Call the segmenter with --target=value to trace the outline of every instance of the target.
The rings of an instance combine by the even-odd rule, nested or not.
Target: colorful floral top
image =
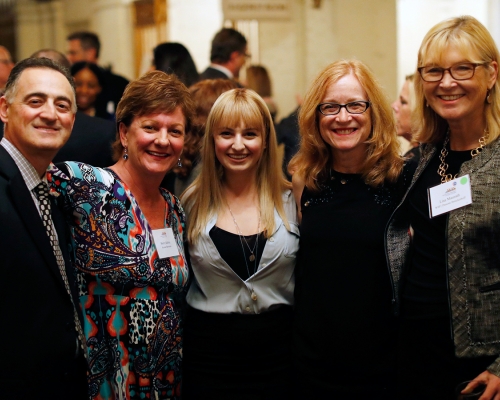
[[[48,179],[72,227],[73,248],[81,308],[83,312],[89,370],[89,390],[91,399],[180,399],[182,344],[179,303],[184,298],[188,278],[188,270],[183,247],[183,233],[185,225],[185,214],[176,197],[160,188],[166,203],[166,227],[172,228],[180,255],[163,259],[159,258],[154,242],[151,228],[126,184],[110,169],[97,168],[81,163],[69,162],[67,176],[55,167],[49,169]]]

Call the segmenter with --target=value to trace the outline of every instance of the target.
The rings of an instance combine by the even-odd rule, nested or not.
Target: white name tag
[[[450,181],[428,189],[429,207],[430,216],[431,218],[462,207],[472,203],[470,179],[469,175],[465,175],[457,178]]]
[[[152,231],[156,248],[160,259],[176,256],[180,255],[177,245],[173,232],[171,228],[166,228],[162,229],[157,229]]]

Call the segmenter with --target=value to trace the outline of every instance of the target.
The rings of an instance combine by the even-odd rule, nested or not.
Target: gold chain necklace
[[[448,156],[448,151],[446,148],[449,142],[449,128],[448,130],[446,136],[439,158],[441,162],[439,166],[437,171],[441,178],[441,183],[445,183],[451,181],[457,177],[458,173],[454,175],[446,173],[449,166],[445,161],[447,154]],[[485,146],[489,136],[489,132],[485,128],[484,135],[479,140],[479,146],[476,148],[471,150],[471,154],[472,158],[473,158],[480,154]]]

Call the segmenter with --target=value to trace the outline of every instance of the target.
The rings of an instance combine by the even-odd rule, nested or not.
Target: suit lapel
[[[20,172],[14,161],[4,148],[0,145],[0,170],[9,177],[9,182],[7,186],[7,193],[19,216],[23,223],[24,227],[37,247],[50,271],[61,285],[64,289],[64,285],[55,256],[44,226],[36,206]]]

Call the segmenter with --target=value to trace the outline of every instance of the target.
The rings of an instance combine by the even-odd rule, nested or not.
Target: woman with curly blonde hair
[[[395,319],[391,307],[395,294],[387,266],[384,248],[384,232],[386,224],[399,201],[411,173],[398,153],[399,147],[394,116],[389,102],[374,76],[362,62],[354,60],[340,60],[326,67],[315,80],[305,96],[299,115],[301,148],[290,164],[294,195],[302,215],[301,226],[300,252],[297,262],[297,276],[294,333],[296,364],[302,398],[338,398],[365,399],[377,394],[377,398],[393,399],[393,392]]]

